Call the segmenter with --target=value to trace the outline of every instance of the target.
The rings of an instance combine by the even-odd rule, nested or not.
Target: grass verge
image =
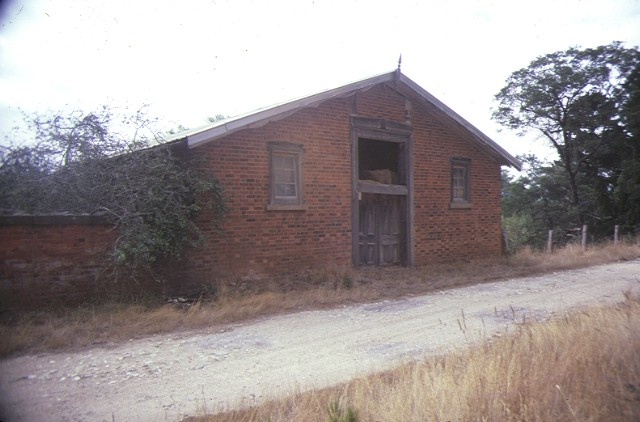
[[[414,269],[396,268],[354,270],[335,268],[250,283],[233,280],[215,281],[214,288],[215,294],[186,308],[150,299],[145,301],[96,303],[73,307],[48,309],[37,312],[5,313],[0,317],[0,358],[18,354],[58,351],[119,342],[155,334],[217,326],[265,316],[315,308],[322,308],[423,294],[443,289],[500,279],[538,274],[640,257],[640,245],[629,243],[615,246],[609,245],[590,248],[584,251],[578,246],[569,246],[550,255],[525,249],[514,256],[498,259],[426,266]]]
[[[401,366],[394,370],[355,380],[336,387],[303,393],[254,407],[185,419],[192,422],[219,421],[374,421],[523,421],[609,421],[638,421],[640,417],[640,300],[630,298],[618,307],[596,308],[544,323],[522,325],[515,334],[485,342],[470,349]]]

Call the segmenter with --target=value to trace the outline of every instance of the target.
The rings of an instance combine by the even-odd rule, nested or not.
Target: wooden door
[[[381,266],[401,264],[401,250],[400,197],[393,195],[363,194],[360,202],[359,235],[360,265],[377,265]]]

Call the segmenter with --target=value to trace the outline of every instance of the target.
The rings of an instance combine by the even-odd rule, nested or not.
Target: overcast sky
[[[0,142],[20,118],[19,109],[29,112],[74,109],[92,110],[103,104],[133,109],[149,103],[151,114],[161,117],[166,130],[179,124],[192,128],[204,125],[208,116],[238,114],[394,70],[402,53],[402,71],[513,154],[539,151],[539,147],[499,128],[490,118],[495,96],[511,72],[527,66],[535,57],[574,46],[592,47],[622,40],[627,47],[640,46],[640,0],[468,0],[450,1],[262,0],[192,0],[180,2],[164,0],[0,0]]]

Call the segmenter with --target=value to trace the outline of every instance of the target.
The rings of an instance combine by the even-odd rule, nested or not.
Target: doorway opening
[[[368,138],[359,138],[357,142],[358,152],[357,172],[358,176],[358,265],[388,266],[393,265],[407,265],[408,260],[407,247],[407,200],[406,143],[386,141]]]
[[[352,123],[352,261],[355,266],[369,266],[412,265],[413,261],[412,236],[411,157],[411,136],[412,130],[409,124],[374,118],[352,116]]]

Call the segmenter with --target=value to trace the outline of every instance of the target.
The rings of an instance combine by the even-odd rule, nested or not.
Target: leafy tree
[[[147,117],[143,110],[122,119],[116,119],[109,108],[105,107],[93,113],[72,112],[68,115],[32,116],[28,122],[36,140],[32,143],[4,148],[0,165],[0,209],[6,213],[65,213],[106,215],[120,234],[108,259],[111,268],[128,271],[134,274],[152,271],[155,262],[170,256],[179,257],[187,247],[197,244],[201,234],[193,219],[204,205],[211,209],[214,223],[220,223],[226,211],[222,189],[216,180],[204,179],[183,153],[187,146],[182,142],[162,143],[162,136],[153,130],[155,121]]]
[[[621,158],[620,171],[617,182],[613,190],[614,206],[617,212],[617,223],[621,224],[628,229],[635,228],[640,224],[640,62],[627,79],[624,87],[627,95],[622,111],[623,122],[627,135],[618,146],[618,153]]]
[[[546,243],[547,230],[556,230],[568,227],[575,216],[573,211],[567,208],[567,198],[570,194],[566,186],[566,174],[552,163],[544,162],[533,155],[524,155],[517,158],[523,163],[523,171],[517,176],[510,176],[507,172],[503,173],[503,197],[502,201],[503,215],[503,224],[507,232],[510,245],[514,250],[526,245],[537,247],[541,247]],[[561,231],[557,233],[560,241],[564,240]]]
[[[523,134],[527,132],[537,133],[554,147],[560,157],[556,164],[564,171],[569,195],[566,202],[571,214],[575,216],[574,224],[598,221],[612,216],[602,215],[606,208],[601,206],[603,201],[609,198],[620,172],[619,159],[615,144],[624,141],[628,135],[625,131],[621,114],[628,93],[627,78],[640,61],[640,55],[637,48],[626,49],[618,41],[609,45],[581,50],[576,48],[545,55],[532,61],[529,66],[511,74],[506,85],[496,96],[498,106],[492,115],[498,122]]]

